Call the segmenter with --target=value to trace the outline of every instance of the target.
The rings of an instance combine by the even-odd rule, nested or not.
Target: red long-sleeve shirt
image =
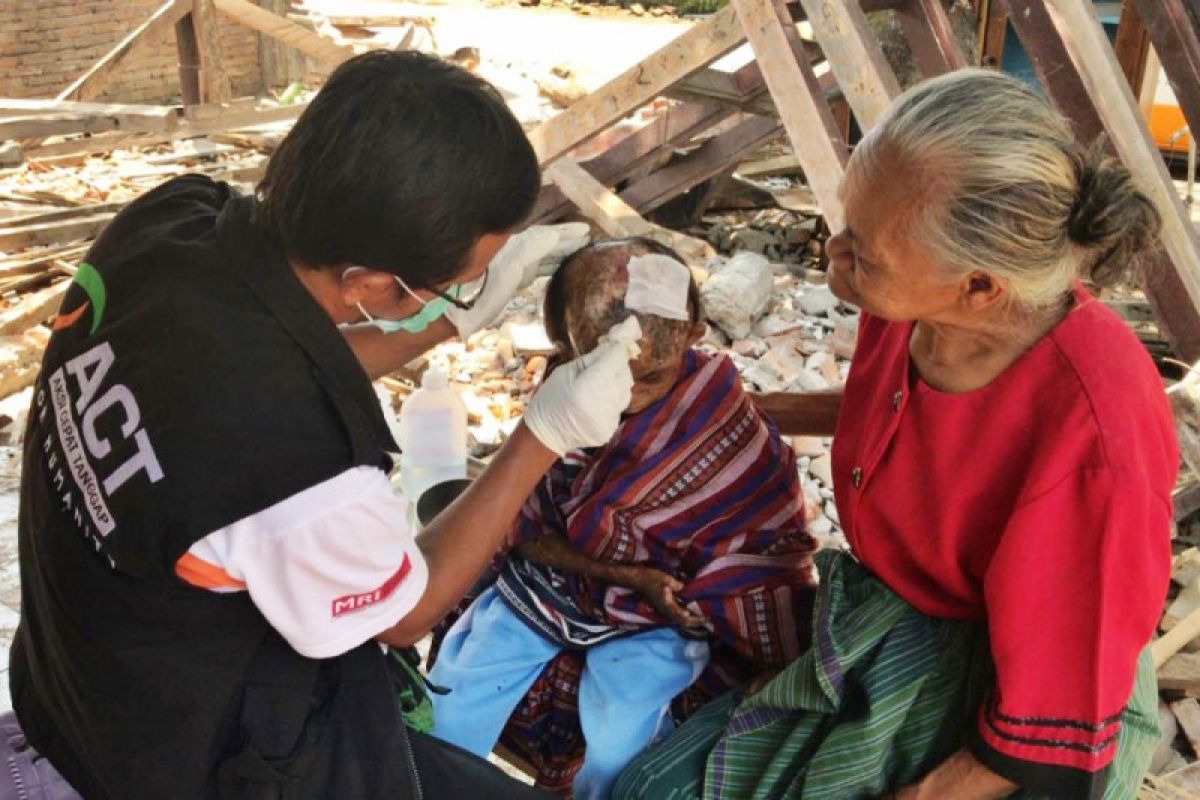
[[[1150,639],[1161,610],[1170,572],[1171,493],[1179,464],[1172,417],[1159,376],[1144,349],[1116,314],[1078,287],[1075,306],[1060,323],[987,386],[965,393],[947,395],[910,376],[908,346],[913,326],[863,316],[833,451],[835,492],[841,521],[855,555],[903,599],[933,617],[986,621],[998,677],[969,740],[973,751],[989,767],[1025,787],[1077,786],[1112,761],[1121,713],[1131,694],[1137,656]]]

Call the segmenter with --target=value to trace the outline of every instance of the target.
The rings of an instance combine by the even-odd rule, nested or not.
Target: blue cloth
[[[708,643],[684,638],[671,628],[655,628],[599,643],[586,650],[586,664],[579,687],[580,720],[587,746],[584,763],[574,782],[574,796],[580,800],[606,800],[620,771],[637,754],[670,731],[669,702],[695,680],[708,662]],[[493,749],[509,716],[548,662],[562,649],[529,627],[507,606],[494,587],[486,590],[448,632],[429,677],[431,683],[451,689],[450,694],[434,696],[434,735],[483,757]]]

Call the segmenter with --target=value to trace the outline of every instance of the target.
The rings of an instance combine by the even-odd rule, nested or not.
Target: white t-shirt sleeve
[[[411,611],[423,594],[428,578],[427,567],[407,522],[408,503],[392,489],[385,473],[373,467],[355,467],[207,536],[191,547],[187,556],[223,571],[234,581],[244,585],[252,600],[270,623],[300,654],[313,658],[335,657],[382,633]]]

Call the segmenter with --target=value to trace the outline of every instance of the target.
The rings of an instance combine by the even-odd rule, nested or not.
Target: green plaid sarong
[[[683,800],[693,798],[874,798],[914,781],[963,746],[967,727],[976,725],[976,712],[993,679],[985,628],[977,623],[932,619],[913,609],[846,554],[828,551],[817,556],[821,582],[815,607],[812,647],[744,703],[735,691],[710,704],[661,744],[636,759],[621,776],[613,795],[621,800]],[[1157,695],[1154,672],[1146,651],[1140,660],[1137,682],[1124,719],[1104,798],[1123,799],[1135,794],[1157,739]]]

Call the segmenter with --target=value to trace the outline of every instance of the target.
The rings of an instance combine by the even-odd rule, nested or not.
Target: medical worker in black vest
[[[485,267],[532,208],[541,184],[532,148],[496,91],[471,74],[428,56],[375,51],[341,65],[275,152],[254,198],[202,176],[176,178],[131,203],[96,241],[65,297],[35,390],[25,446],[19,540],[23,611],[11,658],[12,701],[27,744],[10,720],[1,730],[25,784],[63,793],[54,769],[86,798],[506,798],[536,794],[482,761],[406,729],[401,720],[392,670],[380,644],[411,645],[456,604],[497,549],[521,502],[560,452],[607,441],[630,397],[629,348],[614,342],[552,373],[528,408],[523,422],[475,484],[416,538],[406,525],[406,502],[388,486],[386,451],[395,449],[369,381],[454,333],[464,336],[496,315],[517,285],[512,267],[485,276]]]

